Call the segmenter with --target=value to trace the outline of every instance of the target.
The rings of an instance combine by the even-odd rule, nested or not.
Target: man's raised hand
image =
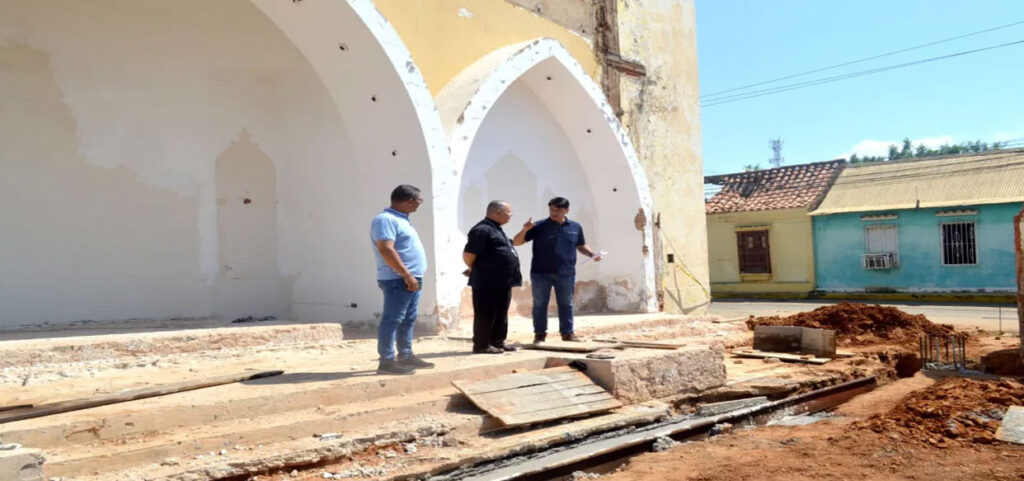
[[[527,231],[533,228],[535,225],[532,220],[532,215],[523,225],[523,231]]]

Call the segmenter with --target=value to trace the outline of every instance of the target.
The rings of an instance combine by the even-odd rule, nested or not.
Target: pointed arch
[[[371,175],[362,181],[376,186],[371,202],[384,206],[391,188],[400,183],[414,184],[424,190],[428,203],[413,216],[424,244],[435,279],[424,286],[420,317],[425,322],[440,322],[441,329],[451,316],[440,308],[436,279],[444,259],[454,257],[448,237],[455,226],[447,224],[445,192],[455,188],[442,124],[428,86],[399,35],[370,0],[317,0],[301,2],[288,2],[276,0],[249,0],[264,12],[303,54],[320,77],[340,112],[349,109],[362,114],[359,119],[351,118],[346,125],[350,138],[359,139],[361,161],[366,164],[363,171]],[[365,237],[363,222],[355,226],[359,236]],[[351,255],[369,255],[359,250]],[[370,312],[380,308],[368,306]]]
[[[0,293],[0,325],[97,319],[272,316],[292,319],[372,322],[382,307],[367,230],[370,219],[388,204],[389,191],[403,182],[419,186],[428,202],[413,217],[430,258],[432,275],[451,244],[437,240],[455,227],[445,226],[444,195],[456,179],[448,161],[446,138],[431,94],[400,37],[369,0],[246,0],[155,2],[109,0],[101,7],[71,0],[48,2],[6,2],[0,9],[0,37],[13,41],[3,46],[14,75],[12,97],[26,100],[0,112],[0,121],[18,119],[19,128],[0,135],[3,152],[13,160],[3,167],[24,182],[25,191],[0,192],[1,199],[17,196],[25,219],[45,219],[12,239],[25,251],[0,249],[0,263],[11,264],[17,283]],[[435,319],[436,281],[424,282],[423,321]],[[64,235],[70,226],[90,235]],[[28,160],[50,163],[39,168]]]
[[[475,196],[506,192],[517,196],[520,188],[527,191],[517,217],[546,216],[540,207],[547,204],[543,196],[569,189],[583,197],[571,208],[570,217],[584,213],[592,225],[583,224],[590,247],[611,252],[604,263],[578,269],[580,303],[587,305],[587,289],[597,298],[595,306],[601,310],[650,312],[656,310],[653,258],[651,254],[651,196],[646,176],[630,140],[598,86],[559,41],[543,38],[498,49],[464,70],[441,91],[436,100],[447,134],[452,167],[459,177],[459,189],[451,194],[459,198],[472,189]],[[488,189],[480,179],[482,164],[500,165],[503,189]],[[514,145],[501,143],[503,137],[520,137]],[[463,206],[461,229],[466,230],[467,207]],[[531,178],[539,182],[531,190]]]

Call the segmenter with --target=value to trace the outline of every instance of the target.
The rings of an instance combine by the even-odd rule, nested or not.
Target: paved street
[[[945,304],[902,302],[885,302],[851,301],[865,303],[878,304],[895,307],[912,314],[923,314],[934,322],[953,325],[958,328],[969,328],[976,327],[989,331],[999,331],[1001,318],[1002,331],[1019,331],[1016,315],[1016,308],[1013,304],[995,305]],[[832,300],[784,300],[774,301],[734,299],[721,299],[713,302],[709,313],[727,318],[744,317],[748,315],[762,316],[771,315],[786,315],[798,312],[812,310],[819,307],[840,302]]]

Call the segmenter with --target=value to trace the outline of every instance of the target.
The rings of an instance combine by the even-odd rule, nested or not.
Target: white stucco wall
[[[498,197],[511,201],[516,217],[506,229],[512,235],[529,215],[538,220],[547,216],[546,202],[553,196],[568,197],[572,203],[569,216],[582,222],[590,247],[610,252],[604,262],[578,267],[578,281],[595,281],[598,286],[579,302],[614,311],[655,311],[653,262],[648,244],[650,237],[650,197],[645,176],[629,140],[614,117],[599,88],[557,40],[541,39],[496,50],[458,76],[438,95],[438,105],[449,136],[454,167],[461,172],[460,231],[465,232],[481,215],[486,202]],[[530,245],[520,249],[524,271],[528,280]]]
[[[433,193],[447,181],[433,174],[438,169],[455,178],[447,166],[442,130],[425,85],[394,33],[368,0],[283,2],[264,0],[138,2],[133,0],[26,2],[0,0],[0,180],[0,326],[101,319],[269,315],[309,320],[370,321],[381,308],[367,231],[370,218],[387,205],[389,191],[400,182],[421,186],[428,201],[413,218],[430,254],[435,248]],[[421,310],[427,323],[436,319],[436,283],[428,281]]]
[[[518,82],[510,87],[493,107],[477,134],[462,176],[459,228],[464,234],[484,216],[485,206],[490,200],[499,199],[509,201],[513,208],[513,219],[504,229],[512,237],[530,216],[536,221],[547,217],[547,201],[556,196],[567,197],[571,202],[569,216],[583,226],[588,242],[595,246],[600,225],[595,218],[595,203],[579,158],[568,137],[538,97],[524,83]],[[524,278],[528,279],[532,243],[518,249],[523,266]],[[612,263],[579,269],[578,280],[596,279],[599,269]],[[609,261],[614,261],[614,256],[609,256]]]

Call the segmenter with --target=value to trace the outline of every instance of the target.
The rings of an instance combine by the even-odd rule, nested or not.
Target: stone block
[[[0,450],[0,479],[7,481],[43,481],[43,466],[44,458],[41,451],[37,449],[30,449],[21,448],[12,450]]]
[[[578,359],[587,365],[586,374],[597,384],[605,388],[623,403],[632,404],[684,394],[697,393],[724,385],[727,378],[722,348],[711,346],[693,346],[670,351],[648,349],[630,348],[615,353],[615,358],[610,360],[594,359]],[[552,365],[567,364],[571,359],[552,359]]]
[[[769,352],[799,352],[801,348],[802,328],[795,326],[756,326],[754,332],[754,338],[753,347],[757,350]]]
[[[834,358],[836,350],[836,336],[834,330],[812,328],[793,326],[756,326],[754,333],[754,349],[767,352],[777,352],[786,353],[797,352],[822,357]]]
[[[836,358],[836,334],[834,330],[811,328],[803,327],[801,335],[801,347],[800,352],[813,355],[817,357],[832,358]]]

